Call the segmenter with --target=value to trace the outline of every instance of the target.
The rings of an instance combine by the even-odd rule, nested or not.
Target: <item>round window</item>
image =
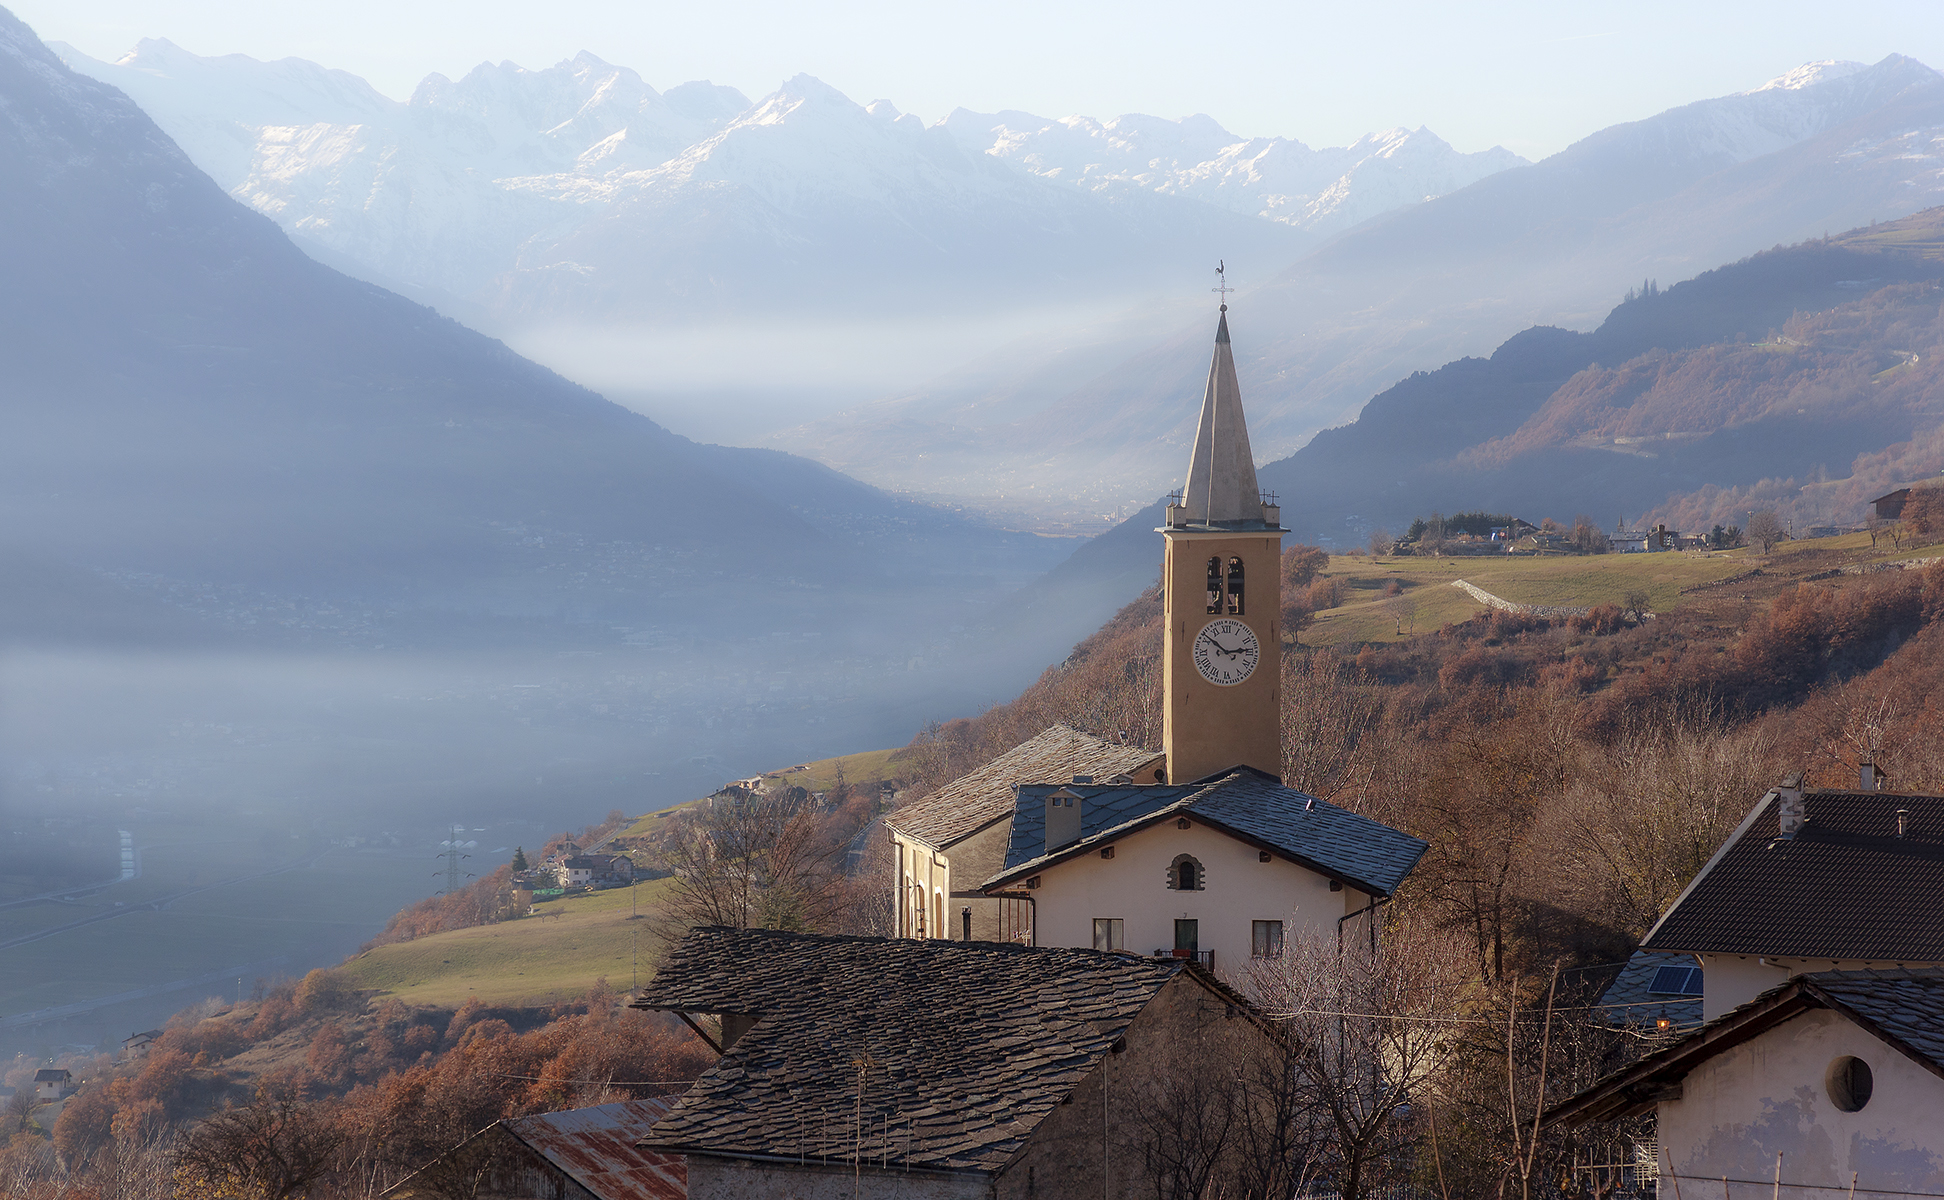
[[[1837,1109],[1844,1112],[1857,1112],[1864,1108],[1871,1098],[1873,1090],[1873,1077],[1871,1069],[1865,1061],[1852,1056],[1843,1056],[1834,1060],[1828,1070],[1825,1083],[1829,1097]]]

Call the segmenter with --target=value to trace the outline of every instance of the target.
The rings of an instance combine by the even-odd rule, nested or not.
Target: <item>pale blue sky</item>
[[[936,3],[600,0],[15,0],[12,9],[46,39],[66,41],[97,57],[116,58],[142,36],[166,37],[194,53],[302,57],[360,74],[389,95],[404,97],[427,72],[457,76],[484,59],[542,67],[583,49],[639,71],[657,88],[704,77],[760,96],[797,71],[814,74],[862,103],[881,97],[932,122],[953,108],[1018,108],[1048,116],[1142,112],[1171,117],[1205,111],[1238,135],[1293,135],[1313,145],[1341,144],[1375,128],[1426,125],[1468,152],[1497,143],[1536,159],[1598,128],[1706,97],[1749,88],[1813,58],[1875,61],[1895,51],[1944,68],[1944,4],[1938,0],[1537,2],[1231,3]]]

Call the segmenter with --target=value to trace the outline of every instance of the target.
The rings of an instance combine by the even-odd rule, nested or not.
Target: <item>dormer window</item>
[[[1219,557],[1212,557],[1207,560],[1207,614],[1218,614],[1222,611],[1223,595],[1222,565]]]
[[[1229,557],[1227,569],[1227,614],[1232,615],[1244,615],[1244,569],[1242,560],[1238,557]]]
[[[1202,865],[1193,855],[1182,854],[1176,857],[1169,867],[1167,887],[1171,890],[1196,891],[1205,889],[1205,876]]]

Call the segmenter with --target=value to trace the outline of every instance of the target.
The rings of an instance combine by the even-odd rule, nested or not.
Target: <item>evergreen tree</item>
[[[513,871],[522,872],[529,870],[529,864],[522,847],[517,847],[511,864]]]

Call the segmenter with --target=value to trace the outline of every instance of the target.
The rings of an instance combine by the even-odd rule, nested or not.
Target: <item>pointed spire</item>
[[[1239,392],[1224,304],[1222,310],[1183,499],[1189,523],[1234,527],[1253,522],[1259,526],[1265,518]]]

